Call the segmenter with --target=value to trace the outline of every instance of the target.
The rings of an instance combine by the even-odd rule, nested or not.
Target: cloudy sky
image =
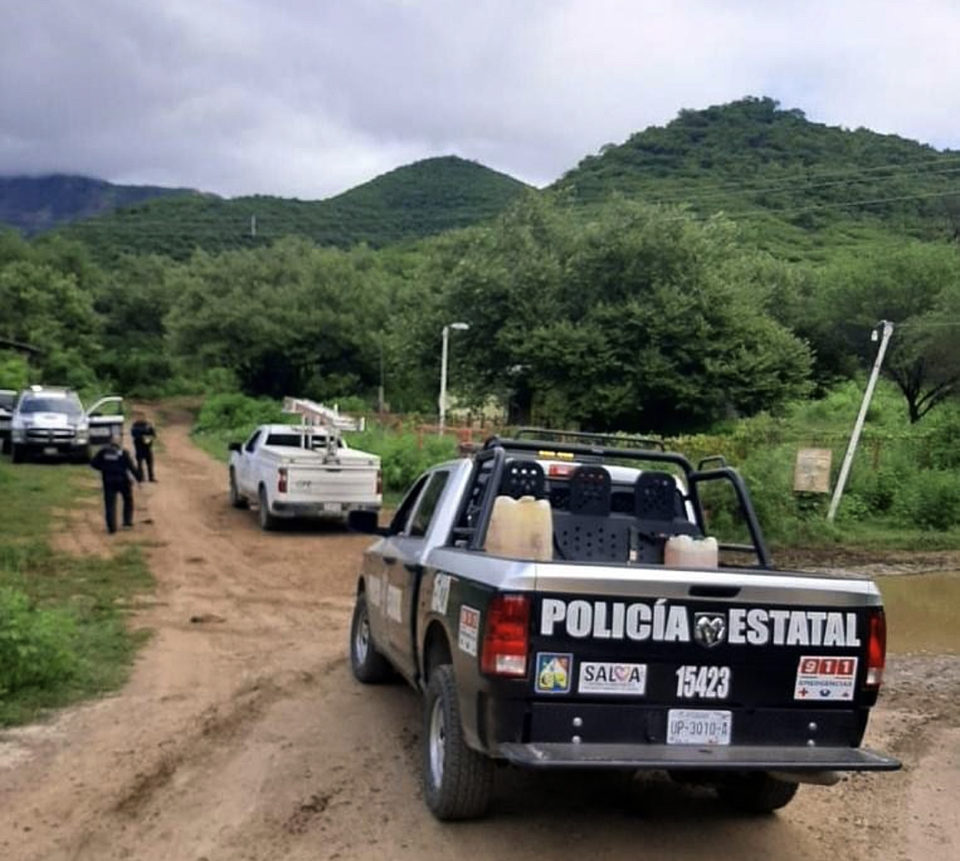
[[[313,199],[335,194],[403,163],[449,153],[476,160],[536,185],[546,184],[607,142],[619,142],[647,125],[667,123],[682,107],[700,108],[750,95],[769,95],[821,122],[891,132],[943,147],[960,148],[960,2],[956,0],[657,0],[101,0],[4,0],[0,17],[0,174],[72,172],[123,182],[193,187],[226,195],[261,193]]]

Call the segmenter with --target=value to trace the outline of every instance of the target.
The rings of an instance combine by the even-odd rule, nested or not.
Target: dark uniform
[[[145,420],[139,419],[132,424],[131,433],[134,443],[137,467],[141,475],[144,475],[144,462],[147,467],[147,474],[151,482],[156,482],[152,446],[156,435],[153,426]]]
[[[123,527],[133,527],[133,495],[129,476],[132,475],[139,483],[142,479],[142,474],[134,464],[128,452],[120,447],[119,443],[113,441],[98,452],[91,461],[91,466],[101,472],[102,477],[106,524],[108,532],[112,533],[116,532],[116,495],[121,493],[123,500]]]

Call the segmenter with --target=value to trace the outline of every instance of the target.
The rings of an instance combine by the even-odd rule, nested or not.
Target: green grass
[[[117,689],[126,681],[136,652],[149,633],[129,630],[127,618],[134,596],[152,588],[153,580],[139,547],[127,545],[108,558],[74,556],[54,551],[49,543],[52,531],[63,524],[70,508],[80,505],[97,505],[97,483],[87,469],[62,465],[13,465],[0,461],[0,494],[7,501],[0,524],[0,607],[6,609],[0,623],[0,727],[34,720],[45,711]]]

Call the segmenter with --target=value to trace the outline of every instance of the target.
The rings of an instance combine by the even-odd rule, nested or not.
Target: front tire
[[[493,782],[494,764],[492,760],[468,747],[464,740],[454,670],[448,663],[437,667],[432,671],[426,693],[424,713],[425,719],[422,769],[425,801],[432,813],[440,820],[459,820],[477,818],[484,815],[489,805]]]
[[[12,463],[17,464],[22,463],[25,458],[25,454],[23,446],[13,443],[11,449],[11,455]]]
[[[784,781],[762,772],[744,775],[733,778],[717,786],[718,795],[723,801],[741,811],[757,814],[770,813],[787,805],[794,797],[798,789],[798,783]]]
[[[230,467],[229,474],[229,494],[230,504],[237,509],[246,509],[248,506],[248,500],[240,494],[237,483],[234,469]]]
[[[264,531],[270,531],[275,528],[277,519],[271,513],[269,509],[269,504],[265,488],[262,485],[259,490],[258,498],[259,502],[259,512],[258,510],[260,528]]]
[[[377,649],[370,633],[369,616],[365,592],[360,592],[357,596],[350,629],[350,661],[353,674],[358,681],[365,684],[377,684],[388,680],[391,676],[391,668],[388,661]]]

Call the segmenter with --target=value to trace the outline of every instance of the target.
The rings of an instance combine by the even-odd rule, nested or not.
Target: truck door
[[[124,424],[123,405],[123,398],[119,396],[110,396],[99,399],[87,409],[87,416],[89,424],[89,440],[92,445],[99,445],[107,443],[114,434],[122,437]]]
[[[256,494],[256,476],[253,461],[253,456],[262,433],[262,429],[256,429],[243,445],[241,449],[237,465],[237,481],[241,492],[247,495]]]
[[[387,630],[392,659],[399,670],[412,678],[416,671],[414,624],[427,534],[450,475],[449,471],[441,469],[431,472],[403,532],[393,542],[396,555],[387,567]]]

